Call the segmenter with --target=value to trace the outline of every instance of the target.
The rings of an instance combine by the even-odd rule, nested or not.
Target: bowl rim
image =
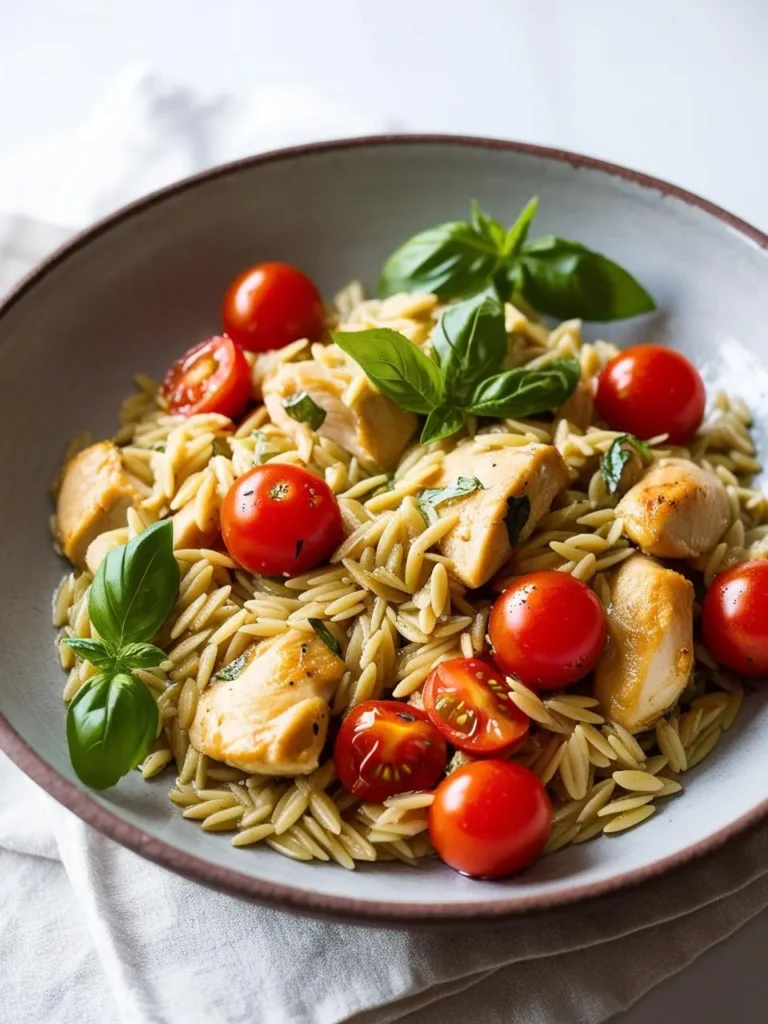
[[[457,923],[498,920],[572,904],[640,884],[718,848],[728,840],[768,815],[768,797],[725,827],[671,855],[604,880],[581,884],[564,891],[509,898],[501,887],[497,899],[454,903],[390,903],[309,891],[255,877],[209,861],[152,836],[119,816],[63,775],[24,740],[0,710],[0,748],[28,776],[56,800],[96,830],[138,854],[195,882],[262,904],[289,911],[363,924]],[[393,134],[345,138],[281,148],[216,166],[168,185],[124,206],[76,234],[33,267],[0,302],[0,324],[21,298],[64,260],[116,226],[167,199],[215,180],[261,165],[330,153],[382,146],[454,146],[517,153],[606,174],[677,199],[713,217],[764,249],[768,249],[768,235],[713,203],[669,182],[607,161],[562,149],[488,137],[444,134]]]

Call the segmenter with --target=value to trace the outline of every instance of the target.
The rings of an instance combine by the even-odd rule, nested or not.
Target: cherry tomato
[[[493,605],[489,622],[489,636],[497,664],[506,672],[516,676],[525,684],[537,689],[556,689],[575,683],[593,670],[603,653],[606,637],[606,622],[602,605],[591,589],[570,574],[553,571],[540,571],[523,576],[506,589]]]
[[[424,712],[403,702],[371,700],[358,704],[344,719],[336,740],[334,758],[337,774],[343,786],[358,797],[378,802],[398,793],[432,788],[445,769],[447,761],[446,742]]]
[[[707,647],[716,660],[737,672],[749,676],[768,676],[768,561],[759,560],[743,563],[725,571],[716,577],[706,595],[702,609],[702,629]]]
[[[477,756],[492,754],[511,750],[527,733],[530,720],[510,699],[508,687],[502,675],[487,663],[478,659],[457,658],[443,662],[434,669],[426,681],[422,693],[425,710],[433,723],[453,746]]]
[[[228,551],[233,558],[251,572],[264,575],[289,576],[303,573],[325,560],[340,542],[343,535],[341,516],[337,500],[327,483],[300,467],[286,464],[266,464],[257,467],[236,480],[226,495],[221,508],[222,535]]]
[[[552,821],[552,807],[543,784],[530,770],[512,761],[489,759],[478,761],[455,770],[437,787],[429,815],[429,832],[431,841],[442,860],[460,873],[479,878],[493,878],[509,875],[529,865],[540,855],[549,837]]]
[[[300,338],[319,339],[325,328],[325,314],[321,296],[312,281],[297,269],[287,264],[273,262],[256,265],[244,271],[230,285],[223,300],[222,315],[225,331],[237,344],[250,351],[257,352],[281,348]]]
[[[249,365],[242,351],[227,337],[214,337],[190,349],[168,371],[162,387],[162,395],[172,413],[189,416],[200,413],[216,413],[232,418],[243,410],[251,394],[251,379]]]
[[[668,433],[670,443],[683,446],[692,438],[701,423],[704,413],[706,396],[703,382],[695,366],[682,354],[659,345],[645,344],[626,349],[611,360],[600,374],[595,400],[599,413],[613,429],[631,433],[642,440]]]

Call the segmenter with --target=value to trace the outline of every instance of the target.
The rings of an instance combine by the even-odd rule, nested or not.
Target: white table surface
[[[0,158],[79,124],[119,70],[135,62],[207,92],[241,92],[263,83],[305,86],[346,105],[378,116],[393,130],[422,130],[497,135],[582,151],[664,177],[701,194],[768,231],[768,136],[766,132],[768,5],[764,0],[497,0],[285,0],[278,4],[254,0],[131,0],[68,0],[67,4],[40,0],[0,0]],[[649,1024],[669,1020],[701,1024],[728,1019],[744,1024],[766,1021],[768,920],[766,911],[739,933],[660,986],[619,1019],[622,1024]],[[66,168],[50,168],[51,175],[66,173]]]

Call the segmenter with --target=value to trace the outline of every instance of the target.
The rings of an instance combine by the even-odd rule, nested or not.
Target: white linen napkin
[[[254,906],[204,888],[148,863],[97,833],[53,802],[0,754],[0,1019],[8,1022],[162,1024],[265,1022],[269,1024],[382,1024],[405,1020],[427,1024],[481,1020],[486,1024],[550,1024],[562,1021],[598,1024],[731,933],[768,905],[768,828],[752,831],[720,852],[634,890],[583,905],[491,927],[395,930],[321,923]],[[359,113],[334,108],[315,97],[288,90],[263,90],[248,98],[204,97],[151,76],[133,73],[121,79],[81,131],[0,166],[0,201],[14,216],[0,216],[0,294],[33,263],[79,226],[148,190],[220,160],[291,142],[380,130]],[[73,172],[52,190],[45,169],[52,162]]]

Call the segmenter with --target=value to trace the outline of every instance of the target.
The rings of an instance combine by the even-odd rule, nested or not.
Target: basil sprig
[[[623,470],[631,455],[630,449],[634,450],[640,457],[644,463],[650,462],[652,458],[652,453],[649,446],[631,434],[624,434],[616,437],[600,460],[600,471],[610,493],[615,494],[620,484]]]
[[[501,373],[508,346],[503,307],[492,294],[480,294],[445,309],[431,337],[432,355],[428,355],[408,339],[394,330],[381,328],[354,332],[332,332],[333,340],[356,361],[379,389],[404,409],[427,417],[421,436],[423,444],[450,436],[462,427],[470,414],[492,418],[516,418],[547,411],[563,403],[575,388],[580,378],[580,364],[576,358],[560,359],[538,369],[520,368]]]
[[[539,201],[533,197],[508,231],[473,202],[469,222],[449,222],[419,233],[394,252],[384,264],[379,284],[380,295],[386,296],[405,291],[428,291],[442,299],[463,298],[493,287],[503,301],[516,298],[541,313],[564,319],[573,317],[604,322],[622,319],[652,311],[655,305],[650,295],[627,271],[609,259],[579,243],[549,235],[528,242],[527,236]]]
[[[67,708],[67,736],[71,761],[79,778],[90,787],[101,789],[111,786],[143,760],[160,731],[160,720],[156,702],[144,683],[131,673],[133,669],[155,667],[166,659],[164,652],[149,641],[157,633],[177,600],[179,588],[179,568],[173,553],[173,523],[168,519],[147,529],[128,544],[110,551],[99,567],[89,592],[89,615],[100,639],[67,638],[64,642],[101,671],[82,686]]]

